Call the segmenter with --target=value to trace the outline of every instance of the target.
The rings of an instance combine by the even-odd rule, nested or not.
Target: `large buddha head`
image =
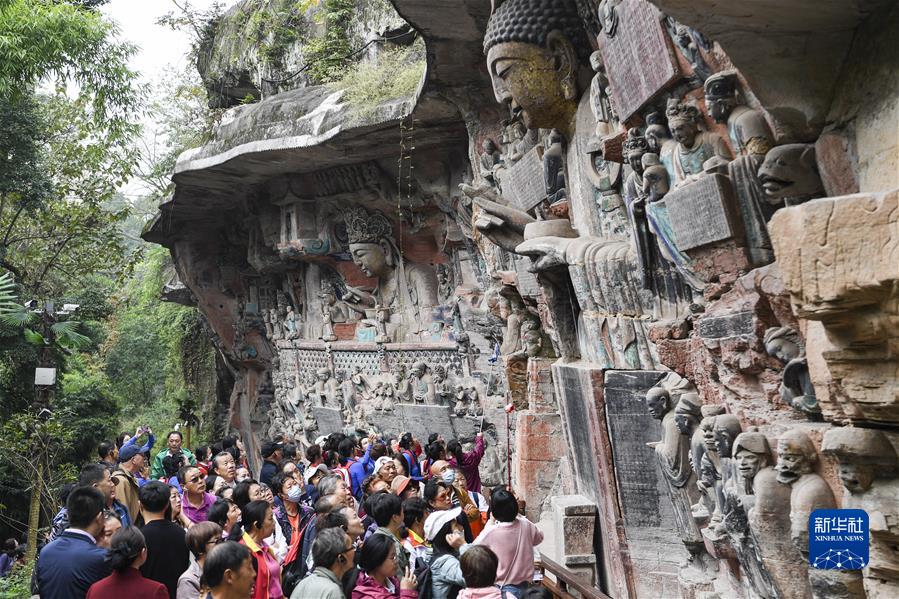
[[[363,272],[366,276],[382,278],[395,268],[395,259],[392,241],[392,226],[388,218],[381,212],[368,213],[364,208],[356,206],[350,209],[345,218],[350,253],[354,262]]]
[[[567,129],[577,109],[579,71],[581,54],[585,56],[590,50],[576,6],[572,0],[505,0],[495,11],[489,20],[484,41],[484,48],[497,102],[509,104],[515,118],[520,118],[529,129],[544,128]]]

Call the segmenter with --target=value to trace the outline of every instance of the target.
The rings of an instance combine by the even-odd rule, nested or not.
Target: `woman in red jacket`
[[[144,578],[139,569],[146,562],[147,556],[147,546],[143,535],[136,527],[130,526],[120,530],[113,535],[106,559],[107,564],[114,570],[111,575],[96,582],[89,589],[85,599],[168,599],[169,595],[165,586],[158,582]]]
[[[257,574],[255,589],[251,599],[283,599],[284,595],[281,585],[281,567],[272,549],[263,541],[273,534],[275,525],[271,506],[266,501],[258,500],[249,502],[241,511],[241,526],[234,529],[229,536],[233,539],[239,537],[239,542],[247,546],[251,552]]]
[[[386,535],[374,534],[367,539],[358,555],[358,567],[352,572],[347,580],[344,592],[346,596],[352,599],[419,599],[416,589],[417,581],[415,576],[408,567],[401,581],[396,579],[396,545],[392,539]]]

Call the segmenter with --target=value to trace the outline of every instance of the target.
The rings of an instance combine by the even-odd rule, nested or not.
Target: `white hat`
[[[326,475],[330,472],[328,468],[322,463],[313,468],[307,468],[304,473],[304,479],[307,484],[309,484],[311,479],[317,472],[321,472]]]
[[[424,524],[424,533],[428,541],[433,541],[438,532],[449,522],[456,519],[462,512],[462,507],[457,507],[449,510],[442,510],[431,513],[427,518]]]
[[[315,444],[320,446],[324,444],[328,437],[328,435],[323,435],[315,439],[314,445]]]
[[[377,475],[379,471],[385,464],[394,462],[392,457],[382,456],[375,461],[375,465],[374,467],[373,474]]]

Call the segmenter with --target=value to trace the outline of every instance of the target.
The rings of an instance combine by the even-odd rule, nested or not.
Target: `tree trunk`
[[[35,469],[35,474],[33,482],[30,501],[27,534],[27,546],[25,559],[25,563],[33,563],[37,550],[38,531],[40,522],[41,493],[44,483],[44,466],[43,462],[44,452],[42,448],[37,451],[37,463]]]

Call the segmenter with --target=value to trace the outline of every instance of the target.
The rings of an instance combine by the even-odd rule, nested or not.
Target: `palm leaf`
[[[36,316],[21,305],[12,303],[10,309],[6,310],[0,305],[0,323],[9,328],[19,329],[35,320]]]
[[[76,321],[61,321],[52,325],[51,329],[59,345],[71,349],[78,349],[88,346],[93,342],[90,338],[78,332],[80,322]]]
[[[42,346],[46,345],[46,341],[44,337],[35,331],[29,328],[24,328],[24,336],[27,342],[33,345]]]
[[[15,302],[17,298],[15,291],[15,282],[11,274],[7,272],[0,275],[0,314],[6,313],[19,307]]]

